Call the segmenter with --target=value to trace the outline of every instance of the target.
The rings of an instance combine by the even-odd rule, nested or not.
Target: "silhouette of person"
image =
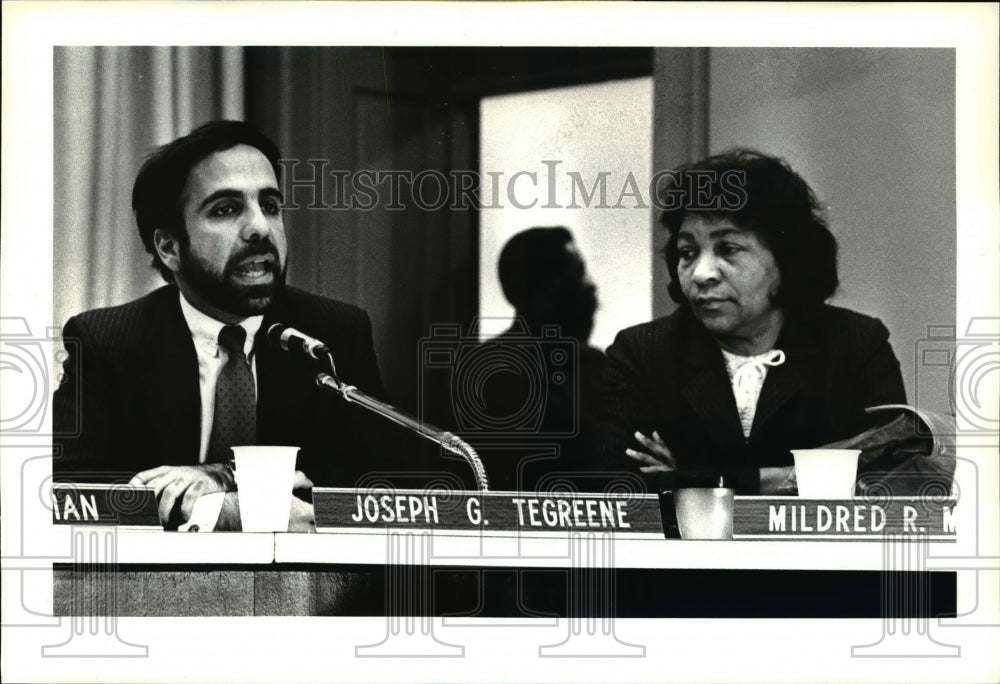
[[[496,427],[492,445],[480,438],[478,448],[495,490],[530,491],[564,487],[574,474],[588,469],[584,457],[596,415],[597,384],[606,361],[604,353],[588,344],[598,304],[596,287],[587,272],[584,260],[567,227],[533,227],[512,237],[503,248],[498,263],[498,275],[505,296],[515,309],[515,318],[509,329],[480,345],[481,358],[492,367],[482,370],[482,415]]]

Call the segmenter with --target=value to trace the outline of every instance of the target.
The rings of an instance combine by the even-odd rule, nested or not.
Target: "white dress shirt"
[[[228,358],[227,352],[218,345],[218,335],[225,324],[201,312],[192,306],[181,292],[180,297],[181,309],[193,339],[198,360],[201,407],[201,418],[199,462],[205,463],[213,424],[215,394],[218,377]],[[246,339],[244,345],[244,352],[251,366],[256,391],[257,378],[255,358],[253,351],[254,338],[262,323],[264,317],[260,315],[245,319],[238,324],[246,330]]]

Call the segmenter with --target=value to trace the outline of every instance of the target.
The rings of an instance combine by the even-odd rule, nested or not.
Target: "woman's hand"
[[[763,495],[797,495],[797,481],[794,466],[785,466],[783,467],[766,467],[760,468],[760,493]]]
[[[677,469],[676,461],[663,441],[655,430],[650,438],[637,431],[634,437],[646,451],[641,451],[629,448],[626,449],[626,455],[633,460],[641,464],[640,471],[646,474],[660,472],[669,472]]]

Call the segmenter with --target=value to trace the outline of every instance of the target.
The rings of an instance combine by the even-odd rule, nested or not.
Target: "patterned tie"
[[[246,337],[246,330],[238,325],[226,325],[220,331],[218,343],[228,353],[228,360],[221,370],[216,386],[213,426],[206,461],[211,462],[228,462],[232,457],[231,446],[252,445],[256,443],[256,420],[254,379],[243,348]]]

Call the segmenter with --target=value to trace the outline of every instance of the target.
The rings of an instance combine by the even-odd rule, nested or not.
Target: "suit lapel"
[[[163,297],[156,301],[156,324],[145,331],[141,347],[150,351],[138,358],[139,373],[149,378],[145,388],[146,401],[154,420],[154,428],[157,447],[165,463],[193,464],[198,462],[201,434],[201,408],[198,361],[191,334],[180,308],[178,290],[173,287],[164,289]],[[288,425],[288,419],[302,410],[305,400],[303,393],[313,380],[301,366],[296,365],[289,354],[268,344],[266,340],[267,328],[275,322],[283,321],[284,311],[280,306],[267,314],[255,339],[254,352],[256,356],[258,443],[279,442]]]
[[[802,324],[792,318],[786,321],[775,347],[785,352],[786,360],[782,365],[769,368],[757,405],[751,435],[759,434],[763,426],[777,415],[792,397],[802,394],[807,388],[806,370],[818,352],[815,342]]]
[[[150,379],[146,386],[147,403],[151,408],[159,450],[168,463],[197,464],[200,446],[201,409],[198,362],[191,334],[181,311],[176,288],[165,288],[162,298],[157,301],[157,321],[147,332],[148,336],[141,347],[150,351],[149,355],[142,354],[139,359],[140,368],[148,369]]]
[[[741,448],[745,442],[730,382],[722,355],[717,343],[698,323],[686,317],[683,324],[682,339],[679,351],[686,365],[687,379],[682,390],[682,395],[694,412],[707,427],[709,436],[722,447]]]

